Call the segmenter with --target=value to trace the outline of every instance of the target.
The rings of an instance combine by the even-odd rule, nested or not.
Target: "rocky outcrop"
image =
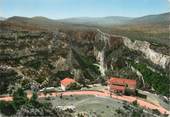
[[[134,50],[140,52],[144,55],[146,59],[150,60],[153,64],[157,65],[164,69],[169,69],[170,67],[170,56],[160,53],[155,47],[155,51],[152,46],[149,42],[136,40],[134,42],[131,40],[129,38],[117,35],[114,35],[102,32],[101,30],[97,29],[98,32],[102,35],[103,35],[103,38],[98,38],[100,39],[98,40],[103,39],[104,43],[105,46],[107,42],[108,44],[107,48],[109,48],[111,44],[112,45],[111,41],[112,41],[118,38],[124,42],[120,43],[123,44],[128,48],[131,50]],[[116,46],[115,43],[114,46]]]
[[[55,108],[60,109],[63,111],[75,112],[76,111],[76,107],[72,105],[70,106],[58,106]]]
[[[158,65],[164,69],[168,69],[170,66],[170,56],[161,54],[162,53],[159,53],[150,48],[150,43],[145,41],[140,41],[136,40],[133,42],[129,39],[125,37],[123,37],[124,43],[124,45],[128,47],[130,49],[141,52],[145,57],[155,64]]]
[[[105,53],[108,48],[110,44],[110,35],[109,35],[105,33],[104,33],[98,29],[97,28],[97,33],[95,39],[94,52],[94,56],[96,56],[96,61],[97,59],[98,64],[95,64],[98,66],[102,77],[105,77],[106,76],[107,66],[105,58]]]
[[[17,117],[21,117],[25,116],[29,117],[36,116],[42,117],[46,116],[53,117],[73,117],[72,112],[71,112],[67,110],[66,111],[59,108],[53,108],[49,106],[48,107],[48,108],[41,107],[35,108],[37,107],[34,107],[30,108],[32,107],[23,106],[16,114]]]
[[[131,67],[132,71],[136,73],[141,80],[142,82],[142,86],[145,87],[145,84],[143,76],[141,72],[133,67],[132,65]]]
[[[126,63],[127,58],[131,58],[139,56],[129,50],[134,50],[143,53],[147,59],[153,62],[154,64],[159,65],[163,68],[167,69],[170,63],[169,56],[161,54],[157,52],[150,48],[150,44],[147,42],[137,41],[133,42],[129,39],[121,36],[113,35],[105,33],[100,30],[91,31],[84,30],[52,32],[32,31],[20,31],[6,30],[4,31],[0,31],[0,65],[4,64],[11,67],[18,75],[22,76],[21,84],[25,85],[27,83],[32,80],[36,81],[40,84],[46,84],[43,86],[54,84],[54,86],[59,85],[59,81],[65,77],[74,77],[85,84],[86,83],[91,83],[104,82],[106,76],[128,77],[136,77],[132,71],[133,70],[128,68]],[[127,69],[123,69],[127,67]]]

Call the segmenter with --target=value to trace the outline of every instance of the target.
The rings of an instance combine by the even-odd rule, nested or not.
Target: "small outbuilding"
[[[76,81],[74,79],[70,78],[66,78],[60,81],[61,85],[61,89],[64,91],[66,91],[66,90],[72,83],[76,83]]]

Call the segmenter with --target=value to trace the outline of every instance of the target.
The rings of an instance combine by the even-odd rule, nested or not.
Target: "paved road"
[[[145,108],[154,109],[158,109],[163,115],[166,111],[167,114],[170,114],[170,111],[166,110],[166,109],[159,105],[154,104],[150,102],[148,102],[140,98],[135,97],[131,96],[122,96],[112,95],[111,97],[115,99],[126,101],[131,103],[136,100],[137,100],[137,103],[141,106]],[[64,96],[73,95],[93,95],[97,96],[110,97],[110,95],[108,91],[101,92],[97,91],[69,91],[65,92],[62,92],[63,97]],[[51,96],[59,96],[62,94],[60,93],[52,93]],[[40,93],[39,96],[39,98],[48,96],[50,95],[46,95],[46,96],[42,93]]]
[[[166,110],[166,109],[159,105],[154,104],[146,101],[140,98],[135,97],[131,96],[123,96],[111,95],[112,98],[125,101],[130,102],[130,103],[136,100],[137,100],[137,103],[141,106],[145,108],[153,109],[157,109],[163,114],[165,113],[170,114],[170,111]],[[67,92],[55,92],[50,94],[46,94],[46,95],[43,93],[38,93],[38,98],[42,98],[50,96],[54,96],[54,97],[62,95],[60,94],[62,93],[63,96],[76,95],[93,95],[97,96],[110,97],[110,95],[108,91],[101,92],[97,91],[67,91]],[[12,101],[14,99],[10,96],[6,96],[4,97],[0,97],[0,100],[8,101]],[[27,94],[28,98],[29,98],[33,95],[30,93]]]

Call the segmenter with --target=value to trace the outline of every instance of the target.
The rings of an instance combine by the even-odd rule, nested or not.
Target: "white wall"
[[[61,84],[61,88],[64,92],[66,89],[66,87],[65,86]]]

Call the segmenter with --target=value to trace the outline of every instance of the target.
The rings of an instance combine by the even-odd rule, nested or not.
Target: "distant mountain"
[[[147,24],[151,25],[156,24],[166,25],[170,24],[170,12],[161,14],[153,15],[149,15],[141,17],[134,18],[126,17],[115,16],[103,17],[97,17],[93,18],[89,17],[73,18],[71,18],[59,20],[58,21],[70,23],[75,24],[82,24],[100,26],[105,26],[118,25],[135,24],[135,25],[138,24],[144,24],[149,25]]]
[[[137,18],[130,20],[131,21],[127,23],[134,24],[170,24],[170,12],[167,12],[169,13],[165,13],[156,15],[150,15]]]
[[[30,19],[34,22],[39,22],[39,23],[43,22],[44,24],[44,22],[49,23],[55,23],[56,21],[55,20],[44,17],[40,16],[35,16],[37,17],[33,17]]]
[[[7,21],[16,22],[14,21],[23,22],[29,21],[30,18],[18,16],[12,16],[14,17],[10,17],[7,19],[5,20]]]
[[[124,24],[131,20],[133,18],[126,17],[114,16],[111,16],[107,17],[97,17],[91,18],[93,17],[86,17],[74,18],[62,19],[57,21],[64,22],[75,24],[80,24],[91,25],[95,25],[106,26],[115,25]]]
[[[97,17],[91,18],[93,17],[88,17],[72,18],[65,19],[55,20],[49,19],[45,17],[41,17],[41,16],[29,18],[23,17],[14,16],[14,17],[9,18],[6,20],[10,21],[14,21],[29,22],[41,24],[43,23],[44,24],[49,24],[64,23],[71,24],[84,25],[101,26],[105,26],[116,25],[123,24],[131,20],[133,18],[125,17],[114,16],[106,17]]]
[[[0,17],[0,21],[3,21],[7,18],[2,17]]]
[[[170,23],[170,12],[167,13],[155,15],[150,15],[136,18],[124,17],[117,16],[101,17],[87,17],[71,18],[55,20],[49,19],[45,17],[41,17],[41,16],[29,18],[25,17],[21,17],[15,16],[7,19],[6,21],[19,22],[38,24],[44,26],[52,27],[57,26],[62,24],[71,25],[78,25],[95,26],[103,26],[105,27],[117,25],[132,25],[141,24],[152,25],[156,24],[163,25],[169,25]]]
[[[47,22],[53,22],[53,20],[49,19],[48,18],[39,16],[30,18],[26,17],[14,16],[9,18],[8,17],[7,21],[17,22],[21,21],[19,22],[28,22],[32,23],[30,22],[35,23],[39,23],[44,22],[42,23]]]
[[[22,25],[26,25],[24,24],[30,25],[44,27],[48,29],[52,29],[52,30],[58,26],[61,25],[59,22],[57,22],[54,20],[49,19],[45,17],[33,17],[31,18],[25,17],[13,16],[15,17],[11,17],[6,20],[6,22],[10,22],[15,23]]]

